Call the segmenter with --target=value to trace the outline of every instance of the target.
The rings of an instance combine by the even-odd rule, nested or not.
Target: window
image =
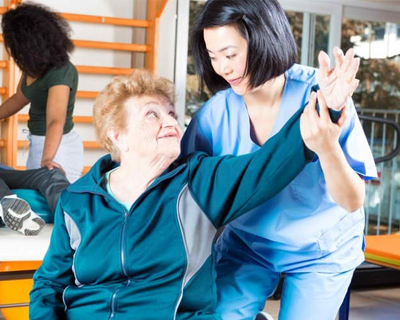
[[[383,26],[378,26],[380,27],[375,27],[373,30],[373,40],[375,41],[380,40],[384,40],[385,32],[385,27]]]
[[[190,45],[189,43],[188,54],[187,68],[186,89],[186,97],[185,120],[185,126],[187,126],[196,111],[200,108],[203,103],[209,99],[210,95],[205,85],[199,78],[195,73],[195,69],[193,57],[190,49]],[[198,13],[204,5],[206,1],[197,1],[191,0],[190,3],[189,26],[189,31],[194,23]]]
[[[360,81],[359,87],[353,95],[353,99],[361,115],[385,118],[400,123],[400,40],[397,34],[399,29],[398,25],[388,22],[381,22],[358,19],[348,19],[344,18],[342,26],[342,50],[354,48],[355,54],[361,58],[360,68],[357,77]],[[392,160],[378,165],[379,180],[367,183],[367,195],[365,205],[366,219],[366,234],[380,234],[399,232],[400,222],[400,157],[398,156]],[[398,139],[391,126],[363,121],[363,127],[369,141],[375,158],[385,155],[392,151]]]

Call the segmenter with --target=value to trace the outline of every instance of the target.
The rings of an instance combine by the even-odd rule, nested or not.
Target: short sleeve
[[[198,151],[204,152],[212,156],[213,154],[213,150],[211,140],[211,135],[207,136],[205,132],[201,126],[196,114],[191,121],[187,129],[186,130],[181,142],[181,157],[185,156],[188,154]]]
[[[64,85],[68,86],[72,90],[76,89],[77,79],[78,77],[76,68],[70,63],[68,62],[65,66],[56,69],[52,69],[47,73],[46,78],[46,85],[47,89],[57,85]]]
[[[346,122],[339,140],[346,158],[349,164],[353,169],[356,172],[366,180],[377,178],[377,171],[373,156],[368,142],[359,119],[352,99],[349,99],[347,106],[347,111],[348,113]]]

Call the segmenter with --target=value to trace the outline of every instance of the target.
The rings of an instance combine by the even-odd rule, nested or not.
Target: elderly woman
[[[293,179],[314,156],[313,150],[320,156],[336,143],[345,118],[344,113],[336,124],[332,123],[322,96],[318,95],[321,107],[320,118],[315,109],[317,94],[313,94],[300,122],[301,110],[296,113],[283,129],[257,152],[242,156],[210,157],[204,153],[196,153],[179,160],[181,135],[173,103],[173,84],[166,79],[157,78],[145,71],[138,71],[127,77],[116,77],[99,95],[94,106],[94,121],[99,143],[111,153],[98,161],[88,174],[72,185],[62,194],[57,209],[51,243],[42,265],[34,276],[34,287],[31,293],[30,319],[142,319],[221,319],[215,311],[216,297],[214,262],[212,246],[217,229],[273,197]],[[306,146],[301,141],[300,126]]]

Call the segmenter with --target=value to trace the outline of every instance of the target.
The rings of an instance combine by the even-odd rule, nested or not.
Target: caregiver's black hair
[[[204,29],[225,26],[234,26],[247,41],[248,45],[247,63],[245,74],[250,76],[249,83],[249,89],[255,88],[282,74],[295,63],[297,56],[297,48],[286,15],[277,0],[208,0],[199,14],[191,33],[191,45],[197,74],[203,79],[211,92],[215,93],[230,86],[222,77],[216,74],[211,64],[205,43],[203,33]]]

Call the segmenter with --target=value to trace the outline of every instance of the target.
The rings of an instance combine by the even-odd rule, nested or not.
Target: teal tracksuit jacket
[[[41,266],[34,275],[34,286],[30,296],[30,319],[115,320],[129,319],[142,320],[158,320],[191,319],[196,320],[221,319],[215,311],[216,299],[213,241],[218,228],[265,202],[281,191],[303,168],[314,155],[302,142],[299,127],[300,109],[280,132],[272,138],[257,152],[241,156],[210,157],[203,153],[196,153],[174,162],[136,201],[128,211],[104,190],[103,179],[105,173],[118,165],[108,155],[100,159],[88,173],[62,193],[55,216],[55,221],[50,246]]]

